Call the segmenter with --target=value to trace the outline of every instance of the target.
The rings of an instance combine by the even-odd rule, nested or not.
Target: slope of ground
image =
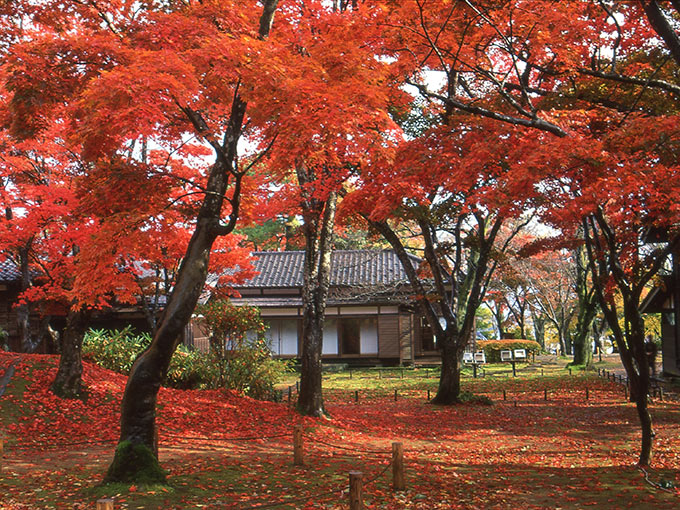
[[[621,386],[596,377],[553,375],[528,379],[499,377],[464,381],[466,388],[492,397],[492,406],[466,405],[444,408],[427,405],[427,390],[433,391],[437,382],[424,371],[409,371],[405,376],[375,381],[376,372],[341,374],[326,382],[330,420],[314,420],[297,416],[286,404],[255,401],[227,391],[183,391],[163,389],[159,396],[160,460],[169,473],[168,487],[98,486],[111,457],[118,429],[119,407],[126,378],[86,363],[84,377],[90,393],[86,402],[58,400],[47,389],[56,369],[56,357],[23,355],[16,365],[16,371],[0,401],[0,425],[6,441],[0,489],[0,509],[93,508],[97,498],[114,497],[116,508],[175,509],[194,508],[231,508],[334,509],[349,508],[346,489],[349,470],[363,471],[365,507],[374,509],[527,508],[678,508],[680,479],[680,406],[674,401],[655,401],[652,408],[656,434],[653,470],[642,472],[634,467],[640,437],[634,407],[625,401]],[[390,451],[395,440],[404,444],[407,491],[391,491]],[[292,465],[292,428],[299,424],[305,426],[304,466]],[[0,371],[19,356],[0,353]]]

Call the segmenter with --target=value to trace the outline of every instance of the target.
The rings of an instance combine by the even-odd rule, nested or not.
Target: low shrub
[[[253,398],[274,400],[276,397],[275,384],[280,381],[284,374],[291,370],[290,362],[282,360],[273,359],[269,348],[264,337],[244,342],[238,350],[231,351],[222,359],[218,359],[212,356],[219,368],[219,380],[216,385],[230,388]]]
[[[536,354],[541,352],[541,346],[537,342],[523,339],[505,339],[501,340],[497,340],[477,341],[477,348],[484,351],[487,363],[496,363],[501,361],[500,352],[504,350],[524,349],[529,357],[530,354]]]
[[[227,357],[220,358],[213,354],[191,351],[181,344],[172,357],[164,385],[180,389],[201,389],[226,387],[257,399],[273,399],[275,395],[274,386],[289,369],[289,362],[272,359],[268,348],[263,338],[243,344],[238,351],[231,351]],[[151,344],[151,337],[148,333],[136,334],[129,326],[122,330],[88,330],[83,341],[83,357],[105,368],[127,375],[139,354]]]
[[[127,375],[130,371],[134,362],[141,352],[151,344],[151,336],[147,333],[136,334],[130,326],[120,330],[88,330],[83,340],[83,357],[107,369]],[[209,386],[209,381],[215,378],[215,369],[213,364],[207,361],[206,357],[197,352],[190,351],[181,344],[173,355],[164,385],[170,387],[181,389],[204,388]]]

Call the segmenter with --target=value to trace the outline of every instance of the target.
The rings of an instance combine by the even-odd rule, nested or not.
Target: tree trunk
[[[318,315],[318,309],[313,304],[304,307],[302,328],[303,340],[301,363],[301,371],[300,390],[297,405],[298,412],[304,415],[320,417],[325,415],[322,391],[322,364],[321,360],[322,348],[323,314]]]
[[[82,383],[82,344],[88,313],[83,310],[71,310],[68,313],[64,332],[62,336],[61,351],[58,370],[54,381],[51,386],[51,391],[61,398],[67,398],[71,399],[82,398],[84,394]]]
[[[136,360],[131,370],[124,393],[121,412],[121,430],[118,448],[106,478],[107,481],[130,482],[164,482],[165,476],[154,455],[154,442],[157,394],[168,369],[172,355],[180,341],[184,328],[189,321],[203,289],[207,275],[210,249],[215,239],[213,231],[214,222],[199,220],[178,273],[178,278],[151,344]]]
[[[40,339],[34,340],[31,330],[30,313],[30,307],[27,302],[23,302],[16,307],[16,318],[18,331],[20,339],[21,352],[26,353],[32,353],[39,347]],[[29,250],[33,240],[29,240],[26,245],[20,247],[18,251],[19,261],[19,265],[21,276],[21,292],[26,291],[31,286],[30,270],[28,262]]]
[[[441,356],[442,362],[440,379],[437,393],[431,402],[440,405],[448,405],[460,402],[460,362],[456,345],[457,343],[455,338],[451,338],[444,331],[445,337],[442,343],[442,349]]]
[[[304,415],[320,417],[326,414],[323,402],[322,389],[322,354],[324,318],[330,283],[330,274],[333,228],[334,228],[337,197],[336,193],[331,193],[321,210],[307,207],[303,214],[305,221],[304,229],[306,244],[304,267],[303,304],[302,345],[300,393],[298,397],[297,410]],[[300,185],[304,184],[305,178],[301,173],[303,169],[298,170]],[[310,200],[305,200],[306,205],[310,205]]]
[[[536,319],[534,322],[534,332],[536,340],[542,348],[545,348],[545,319]]]
[[[155,424],[157,395],[173,354],[189,321],[204,287],[207,275],[210,251],[217,235],[225,235],[233,231],[239,214],[241,174],[233,166],[237,158],[237,147],[241,134],[247,104],[236,90],[225,134],[221,144],[209,140],[216,154],[216,160],[209,173],[202,204],[197,216],[196,226],[177,274],[176,282],[160,319],[151,344],[137,359],[133,365],[124,393],[121,412],[121,430],[119,443],[105,479],[109,482],[165,483],[165,472],[160,468],[155,447]],[[258,33],[261,38],[267,38],[279,0],[265,0]],[[183,112],[194,126],[199,136],[209,129],[200,113],[188,107],[181,107]],[[227,224],[221,224],[222,206],[232,176],[234,191],[230,200],[231,210]]]

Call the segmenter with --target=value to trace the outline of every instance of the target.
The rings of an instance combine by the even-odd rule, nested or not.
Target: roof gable
[[[330,286],[341,286],[390,285],[400,282],[407,282],[407,276],[394,250],[337,250],[332,252]],[[278,288],[303,287],[303,273],[304,251],[284,251],[282,252],[255,252],[251,255],[255,258],[254,265],[259,274],[247,282],[235,288],[254,288],[273,287]],[[418,266],[421,260],[414,256],[410,256],[414,267]]]

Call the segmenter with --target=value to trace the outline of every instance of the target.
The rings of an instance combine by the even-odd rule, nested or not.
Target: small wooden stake
[[[392,445],[392,457],[393,479],[393,489],[396,491],[401,491],[405,490],[404,472],[403,453],[403,444],[395,441]]]
[[[297,425],[294,429],[294,465],[298,466],[303,465],[303,430],[301,425]]]
[[[358,402],[359,400],[359,394],[358,390],[355,390],[355,402]]]
[[[663,388],[661,387],[659,387],[659,395],[660,401],[663,401],[664,396],[663,393]],[[1,452],[1,447],[0,449],[0,454]]]
[[[516,399],[514,401],[514,407],[518,407],[518,403]]]
[[[288,403],[292,402],[291,401],[292,395],[292,388],[290,385],[288,388]]]
[[[430,396],[430,391],[428,388],[427,393],[427,400],[429,401],[431,399]]]
[[[626,402],[628,399],[628,386],[624,386],[624,390]]]
[[[114,500],[112,499],[99,499],[96,503],[96,510],[113,510],[114,508]]]
[[[572,370],[573,369],[569,368],[569,373],[570,377],[572,374]]]
[[[541,372],[541,376],[544,376],[544,370],[542,367]]]
[[[363,484],[363,473],[358,471],[349,471],[350,492],[349,496],[350,500],[350,510],[363,510],[363,492],[362,488]]]
[[[299,381],[296,381],[296,392],[300,393],[299,392],[299,383],[300,385]]]
[[[394,396],[394,400],[397,401],[398,397],[398,390],[395,389]]]
[[[2,472],[3,468],[3,463],[4,457],[3,459],[4,451],[4,441],[1,437],[0,439],[0,473]]]
[[[548,390],[546,389],[544,389],[544,400],[547,401],[548,399]]]
[[[587,385],[585,388],[585,397],[587,401],[589,398],[589,389]]]
[[[504,401],[507,400],[507,396],[506,391],[507,390],[503,389],[503,399]]]

